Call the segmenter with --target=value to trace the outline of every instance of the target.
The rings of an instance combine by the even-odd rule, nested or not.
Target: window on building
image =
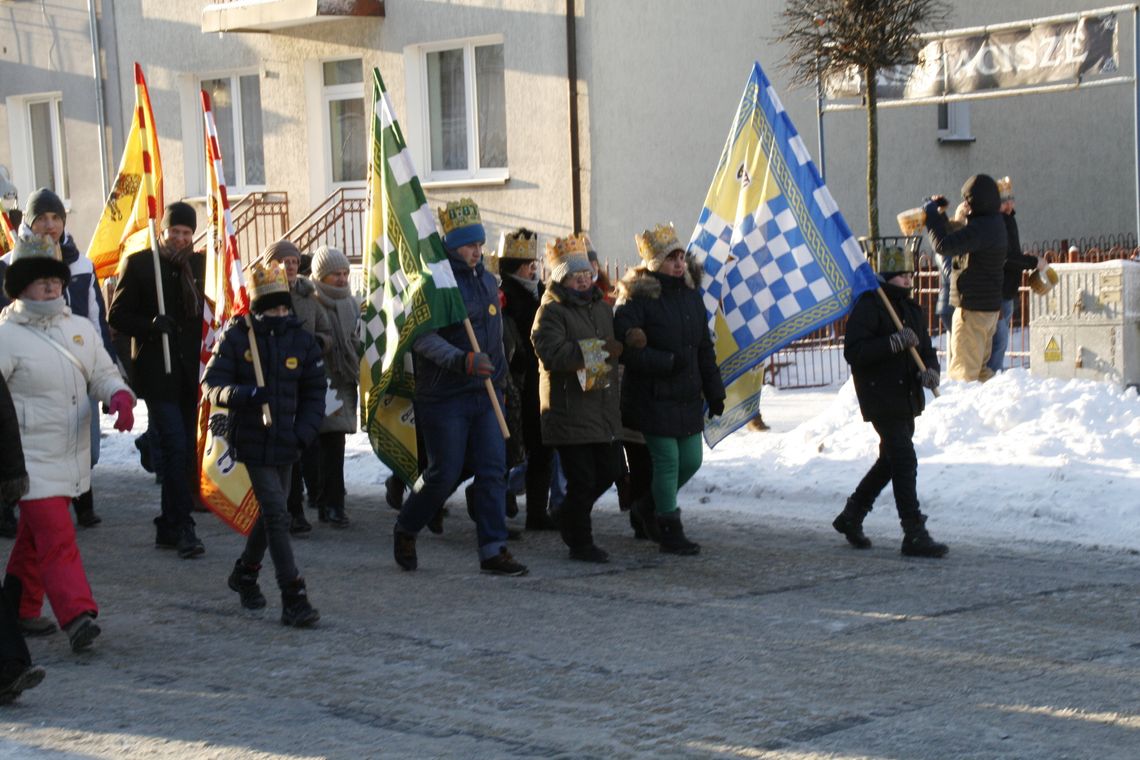
[[[225,173],[225,184],[234,191],[263,187],[266,182],[263,143],[263,125],[259,75],[253,73],[230,75],[201,80],[201,86],[210,96]]]
[[[505,179],[508,165],[504,63],[504,46],[501,38],[481,38],[420,47],[420,87],[425,173],[428,180]]]
[[[322,68],[322,100],[326,123],[327,146],[329,153],[331,172],[331,182],[335,185],[365,181],[368,157],[367,144],[369,125],[366,115],[363,82],[363,66],[361,58],[323,62]]]
[[[971,142],[975,140],[971,132],[969,103],[962,101],[947,103],[937,105],[937,115],[938,137],[940,143]]]
[[[26,98],[27,135],[29,139],[28,152],[31,161],[30,172],[34,188],[47,187],[65,200],[70,197],[66,155],[65,131],[63,126],[62,99],[59,95]]]

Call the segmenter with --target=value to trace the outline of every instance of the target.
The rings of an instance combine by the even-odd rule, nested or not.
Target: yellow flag
[[[148,93],[141,67],[135,63],[136,100],[133,118],[116,178],[87,251],[88,258],[92,260],[97,278],[101,281],[116,273],[123,255],[152,247],[148,232],[148,219],[158,219],[159,209],[163,208],[163,178],[156,131]]]

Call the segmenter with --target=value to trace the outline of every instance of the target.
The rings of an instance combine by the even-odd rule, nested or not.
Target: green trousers
[[[677,493],[699,469],[702,463],[703,447],[700,433],[681,438],[644,435],[646,445],[649,451],[653,467],[651,487],[657,514],[665,515],[677,511]]]

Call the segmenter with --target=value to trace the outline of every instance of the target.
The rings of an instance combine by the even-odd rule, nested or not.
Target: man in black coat
[[[203,555],[204,547],[196,535],[192,515],[197,487],[196,437],[198,393],[202,342],[202,282],[204,275],[204,256],[191,250],[197,215],[189,204],[178,202],[166,207],[159,248],[165,312],[159,315],[153,256],[149,250],[131,254],[124,262],[110,308],[109,321],[114,330],[131,337],[132,349],[131,383],[135,391],[147,404],[151,444],[160,448],[159,465],[162,478],[162,514],[155,519],[157,547],[176,548],[181,559]],[[170,372],[165,369],[163,341],[169,342]]]
[[[1005,221],[1000,211],[1001,199],[996,181],[988,175],[979,174],[970,178],[961,188],[967,210],[966,223],[961,229],[949,231],[946,217],[941,211],[948,205],[944,196],[933,196],[925,206],[927,231],[934,253],[952,258],[950,301],[955,308],[951,336],[949,375],[952,379],[965,381],[988,380],[994,373],[986,365],[991,352],[992,342],[1002,304],[1001,290],[1008,243]]]
[[[992,341],[991,354],[986,366],[994,373],[1002,371],[1010,336],[1010,322],[1024,271],[1038,268],[1043,260],[1031,255],[1022,254],[1018,225],[1016,221],[1014,199],[1011,197],[1002,201],[1001,207],[1002,217],[1006,227],[1008,242],[1001,289],[1002,301],[1001,310]]]
[[[865,292],[856,303],[847,324],[844,355],[849,364],[863,418],[872,424],[880,438],[879,456],[848,499],[845,508],[832,524],[857,549],[872,547],[861,526],[874,501],[888,482],[892,483],[897,510],[904,533],[901,551],[906,556],[942,557],[949,547],[934,541],[924,527],[927,518],[921,513],[916,491],[917,459],[913,444],[914,420],[925,408],[924,388],[935,389],[939,383],[939,364],[926,329],[926,319],[920,306],[911,296],[914,268],[913,255],[902,247],[880,250],[877,267],[883,290],[904,327],[898,330],[878,292]],[[916,347],[926,368],[920,371],[908,349]]]

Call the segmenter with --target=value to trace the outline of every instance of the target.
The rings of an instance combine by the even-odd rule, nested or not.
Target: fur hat
[[[162,226],[164,229],[174,226],[185,226],[192,230],[196,230],[197,219],[195,209],[185,202],[180,201],[167,205],[165,209],[162,221]]]
[[[327,275],[340,270],[350,270],[349,260],[341,250],[323,244],[317,249],[312,258],[311,267],[313,277],[318,280],[322,280]]]
[[[62,280],[65,286],[71,280],[71,273],[68,265],[63,262],[59,246],[48,236],[29,235],[17,238],[15,245],[10,255],[10,263],[5,274],[4,291],[9,298],[16,299],[34,281],[41,278],[54,278]]]
[[[290,240],[282,239],[269,244],[263,251],[261,257],[261,263],[266,264],[274,261],[279,262],[288,257],[293,257],[297,258],[299,263],[301,258],[301,254],[298,248]]]
[[[442,237],[444,246],[448,251],[454,251],[465,245],[475,243],[486,243],[486,233],[482,223],[478,207],[471,198],[462,198],[458,201],[453,201],[437,211],[443,233]]]
[[[30,228],[34,223],[37,217],[50,212],[54,212],[66,222],[66,210],[62,201],[57,194],[48,188],[44,187],[36,190],[28,198],[23,215],[23,222]]]
[[[659,224],[651,230],[646,230],[634,236],[639,255],[645,262],[646,267],[652,271],[658,271],[670,253],[677,250],[685,251],[685,247],[679,243],[673,223]]]
[[[249,274],[251,305],[251,310],[256,313],[260,313],[274,307],[282,305],[292,308],[292,303],[287,276],[284,269],[274,259],[264,263],[255,263],[250,267]]]
[[[546,262],[551,274],[551,282],[560,282],[569,275],[578,272],[593,272],[588,258],[586,242],[583,236],[579,234],[561,238],[556,238],[546,244]]]

